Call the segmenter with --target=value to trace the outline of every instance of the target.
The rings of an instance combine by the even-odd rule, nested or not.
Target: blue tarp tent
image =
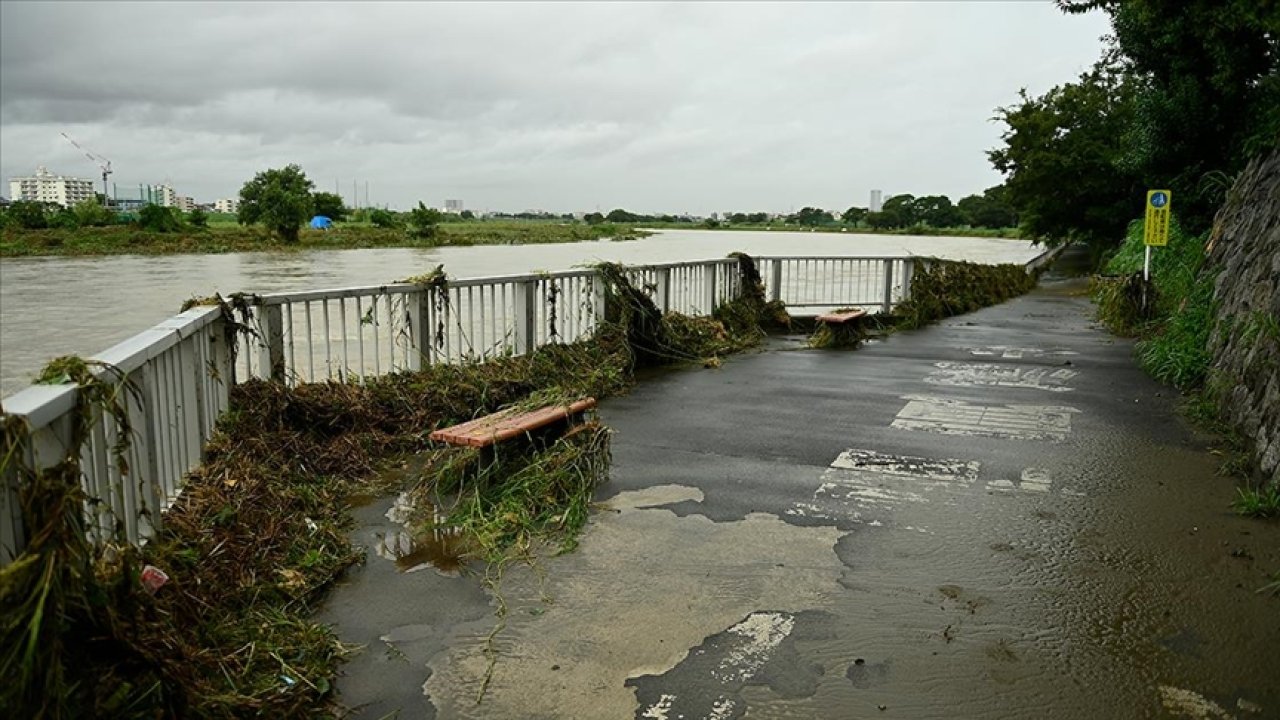
[[[330,229],[334,222],[328,216],[317,215],[312,218],[310,222],[310,227],[314,229]]]

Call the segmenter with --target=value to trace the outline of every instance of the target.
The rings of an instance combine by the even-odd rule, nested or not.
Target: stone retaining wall
[[[1254,443],[1256,463],[1273,484],[1280,486],[1280,148],[1269,156],[1255,160],[1238,177],[1217,216],[1208,249],[1209,265],[1221,269],[1216,286],[1217,318],[1210,342],[1213,357],[1210,386],[1216,393],[1226,418]]]

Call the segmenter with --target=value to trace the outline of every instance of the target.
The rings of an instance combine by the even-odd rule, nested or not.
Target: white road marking
[[[1234,716],[1216,703],[1193,691],[1171,686],[1160,686],[1159,691],[1163,708],[1181,717],[1190,718],[1196,720],[1234,720]]]
[[[998,356],[1007,359],[1020,359],[1024,357],[1057,356],[1071,356],[1079,354],[1068,350],[1047,350],[1039,348],[1029,348],[1005,346],[985,346],[983,347],[969,347],[963,348],[972,355],[980,357]]]
[[[642,713],[641,717],[656,720],[668,720],[668,714],[676,697],[675,695],[663,694],[658,701],[649,707]]]
[[[1079,373],[1064,368],[1055,370],[1042,367],[1031,367],[989,363],[969,363],[944,361],[935,363],[936,369],[923,379],[929,384],[966,387],[991,386],[1038,389],[1053,392],[1069,392],[1075,389],[1064,384]]]
[[[842,519],[873,527],[883,527],[895,509],[909,503],[953,503],[958,495],[974,485],[978,478],[980,462],[954,459],[935,459],[885,454],[867,450],[851,449],[841,453],[824,473],[821,483],[810,500],[797,503],[785,513],[797,517],[810,517],[831,520]],[[895,527],[905,530],[929,534],[928,528],[903,524]]]
[[[732,649],[721,661],[717,670],[712,672],[713,677],[724,683],[740,683],[752,678],[769,659],[777,647],[794,629],[794,617],[788,614],[769,612],[755,612],[727,631],[743,638],[742,644]]]
[[[908,456],[897,456],[866,450],[850,449],[843,452],[829,465],[833,468],[864,471],[887,475],[917,477],[950,482],[955,481],[970,485],[978,478],[979,462],[948,459],[941,460]]]
[[[890,425],[898,429],[946,434],[1032,440],[1063,441],[1071,430],[1071,415],[1078,412],[1077,408],[1062,406],[1020,405],[1016,404],[988,406],[934,396],[903,396],[908,402]]]

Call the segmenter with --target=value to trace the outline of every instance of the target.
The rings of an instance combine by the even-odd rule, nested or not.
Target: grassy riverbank
[[[401,229],[379,228],[364,224],[340,224],[327,231],[304,229],[297,244],[285,244],[262,228],[215,222],[207,228],[193,228],[171,233],[152,232],[126,226],[39,229],[5,228],[0,235],[0,256],[6,257],[205,253],[406,247],[411,248],[482,245],[557,243],[589,241],[611,238],[621,240],[638,238],[648,234],[629,226],[610,224],[593,225],[534,221],[474,221],[468,222],[441,223],[434,238],[427,239],[416,237]]]
[[[366,223],[341,223],[329,230],[303,229],[298,244],[285,244],[263,228],[240,226],[231,219],[214,216],[206,228],[188,228],[178,232],[154,232],[123,225],[102,227],[27,229],[8,227],[0,232],[0,257],[199,254],[242,252],[376,248],[424,248],[450,246],[566,243],[607,239],[626,240],[647,236],[646,229],[673,230],[705,230],[973,237],[1019,239],[1018,229],[916,227],[887,230],[842,225],[813,227],[778,224],[707,225],[696,223],[642,223],[642,227],[610,223],[594,224],[530,220],[483,220],[440,223],[435,238],[419,238],[399,228],[379,228]]]
[[[646,229],[677,230],[712,230],[766,232],[807,232],[874,235],[959,237],[1026,239],[1018,227],[1000,228],[968,227],[934,227],[919,225],[903,228],[884,228],[880,229],[864,226],[839,223],[829,225],[807,226],[779,222],[767,223],[746,223],[738,224],[724,223],[662,222],[645,222],[638,225]]]

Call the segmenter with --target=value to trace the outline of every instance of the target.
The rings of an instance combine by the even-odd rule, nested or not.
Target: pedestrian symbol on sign
[[[1154,208],[1162,208],[1168,204],[1168,200],[1169,198],[1167,193],[1160,191],[1156,191],[1151,194],[1150,203]]]

